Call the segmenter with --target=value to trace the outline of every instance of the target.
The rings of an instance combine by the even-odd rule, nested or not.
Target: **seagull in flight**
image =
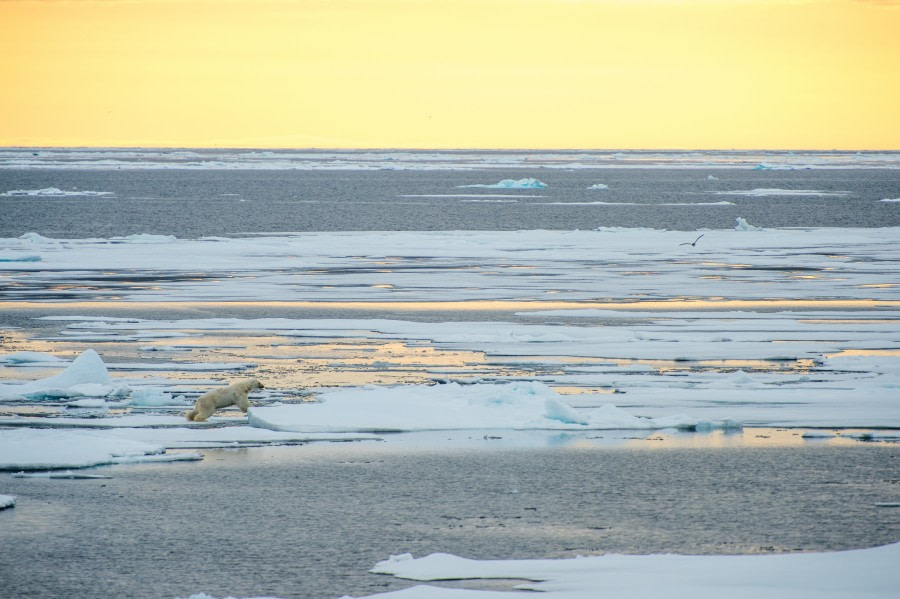
[[[697,242],[706,234],[702,234],[696,238],[693,242],[687,242],[681,243],[678,245],[689,245],[693,247],[696,247]]]

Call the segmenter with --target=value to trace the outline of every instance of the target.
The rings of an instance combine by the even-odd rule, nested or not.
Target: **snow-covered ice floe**
[[[69,468],[82,468],[110,464],[161,461],[200,460],[202,456],[196,453],[166,454],[164,446],[86,431],[62,431],[58,430],[21,428],[0,431],[0,470],[45,470]]]
[[[749,190],[743,190],[721,191],[711,192],[720,195],[754,197],[826,197],[830,196],[839,197],[844,197],[852,194],[852,192],[844,191],[829,191],[802,189],[759,188]]]
[[[16,496],[0,494],[0,510],[8,508],[14,507],[16,502]]]
[[[550,429],[577,430],[606,429],[717,428],[738,428],[739,424],[727,419],[716,422],[698,420],[685,415],[677,415],[655,418],[640,418],[609,404],[587,411],[574,410],[555,391],[541,383],[522,383],[460,385],[456,383],[431,386],[413,385],[383,388],[373,387],[332,391],[320,394],[320,402],[251,408],[249,418],[250,425],[274,430],[331,431],[397,431],[480,429]]]
[[[46,378],[21,384],[0,384],[0,398],[50,399],[71,398],[84,396],[118,398],[126,396],[130,390],[127,386],[116,385],[110,377],[105,363],[93,349],[86,350],[60,373]],[[43,358],[31,352],[26,352],[23,357],[22,353],[12,354],[12,360],[36,361]]]
[[[723,555],[701,556],[675,555],[608,555],[556,560],[506,560],[478,561],[440,553],[416,559],[409,554],[398,555],[377,564],[371,571],[419,581],[478,579],[519,579],[529,581],[515,586],[518,590],[537,591],[547,599],[643,599],[660,596],[689,599],[718,599],[725,597],[740,599],[787,599],[827,597],[831,599],[893,598],[900,587],[900,571],[895,567],[900,560],[900,543],[874,548],[826,553],[802,553],[771,555]],[[368,597],[407,599],[476,599],[511,599],[521,597],[521,592],[496,592],[420,585],[403,590],[373,595]]]

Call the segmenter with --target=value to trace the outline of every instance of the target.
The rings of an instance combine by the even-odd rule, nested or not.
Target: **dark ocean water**
[[[557,557],[603,553],[754,553],[837,550],[887,544],[900,538],[899,510],[876,505],[897,500],[898,447],[889,445],[740,449],[597,449],[409,451],[371,443],[347,443],[231,451],[207,451],[203,462],[99,468],[91,471],[114,476],[107,480],[4,479],[2,491],[20,496],[17,507],[0,512],[0,596],[7,598],[175,598],[203,591],[218,597],[270,596],[311,599],[366,595],[416,584],[366,572],[378,561],[408,551],[418,557],[440,551],[478,559]]]
[[[760,227],[869,227],[900,226],[900,203],[879,201],[900,197],[900,169],[777,170],[725,169],[584,169],[380,170],[125,170],[22,169],[0,169],[0,192],[50,188],[111,192],[108,196],[0,197],[0,237],[17,237],[29,231],[56,238],[107,237],[140,233],[166,234],[184,238],[270,232],[385,230],[468,230],[591,229],[599,227],[645,227],[674,230],[721,229],[733,227],[738,216]],[[548,184],[546,189],[503,189],[459,188],[464,185],[497,183],[500,179],[519,179],[530,177]],[[716,195],[720,192],[756,189],[805,190],[839,195],[766,196]],[[607,184],[607,190],[588,190],[595,183]]]

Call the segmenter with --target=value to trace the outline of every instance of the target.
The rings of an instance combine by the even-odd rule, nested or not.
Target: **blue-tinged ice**
[[[463,188],[481,188],[504,189],[541,189],[549,187],[546,183],[534,178],[523,178],[518,180],[506,179],[502,180],[495,184],[477,184],[457,186]]]

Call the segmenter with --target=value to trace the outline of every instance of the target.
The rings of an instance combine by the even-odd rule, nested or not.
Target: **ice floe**
[[[56,366],[68,363],[68,361],[48,353],[28,351],[21,351],[8,354],[0,355],[0,363],[8,365],[39,365],[41,366],[52,365]]]
[[[693,428],[736,427],[736,423],[727,419],[717,422],[701,421],[682,414],[653,418],[640,418],[609,404],[589,410],[575,410],[548,386],[537,382],[517,383],[461,385],[456,383],[431,386],[412,385],[386,388],[371,387],[331,391],[321,394],[318,403],[291,404],[250,408],[249,423],[253,426],[275,430],[352,432],[474,429],[577,429],[631,429],[644,430],[674,427]]]
[[[851,192],[843,191],[825,191],[819,190],[797,189],[763,188],[757,188],[750,190],[716,191],[715,195],[743,196],[752,197],[824,197],[828,196],[843,197],[851,195]]]
[[[608,185],[601,183],[597,183],[592,185],[587,189],[594,190],[607,190],[609,189]]]
[[[523,178],[518,180],[506,179],[502,180],[494,184],[483,184],[461,185],[460,188],[486,188],[509,189],[543,189],[549,187],[546,183],[534,178]]]
[[[735,230],[740,231],[761,231],[765,229],[752,225],[745,219],[741,217],[736,217],[736,223]]]
[[[548,599],[594,599],[600,597],[623,599],[642,599],[659,596],[696,599],[718,599],[723,596],[745,598],[764,596],[769,598],[826,597],[836,599],[893,598],[900,583],[900,574],[895,566],[900,557],[900,543],[881,547],[824,553],[802,553],[771,555],[607,555],[555,560],[474,560],[438,553],[416,559],[409,554],[396,555],[375,565],[371,572],[419,581],[478,579],[505,579],[530,581],[514,586],[519,591],[537,591]],[[521,596],[521,592],[496,592],[468,589],[456,589],[422,585],[407,589],[368,596],[373,598],[422,599],[511,598]]]
[[[8,508],[14,507],[16,502],[16,496],[0,494],[0,510]]]
[[[0,196],[7,197],[59,197],[82,196],[110,196],[115,194],[113,192],[81,190],[63,190],[53,187],[37,189],[28,190],[24,189],[12,190],[0,193]]]
[[[21,397],[32,399],[53,398],[69,398],[86,396],[99,397],[124,397],[129,391],[127,386],[115,384],[110,377],[105,363],[93,349],[87,349],[60,373],[43,379],[20,384],[0,384],[0,398]]]
[[[170,461],[203,459],[198,453],[165,454],[165,448],[159,444],[153,444],[87,431],[22,428],[0,431],[0,470],[51,470],[69,468],[79,468],[118,463],[136,463],[144,461]]]

